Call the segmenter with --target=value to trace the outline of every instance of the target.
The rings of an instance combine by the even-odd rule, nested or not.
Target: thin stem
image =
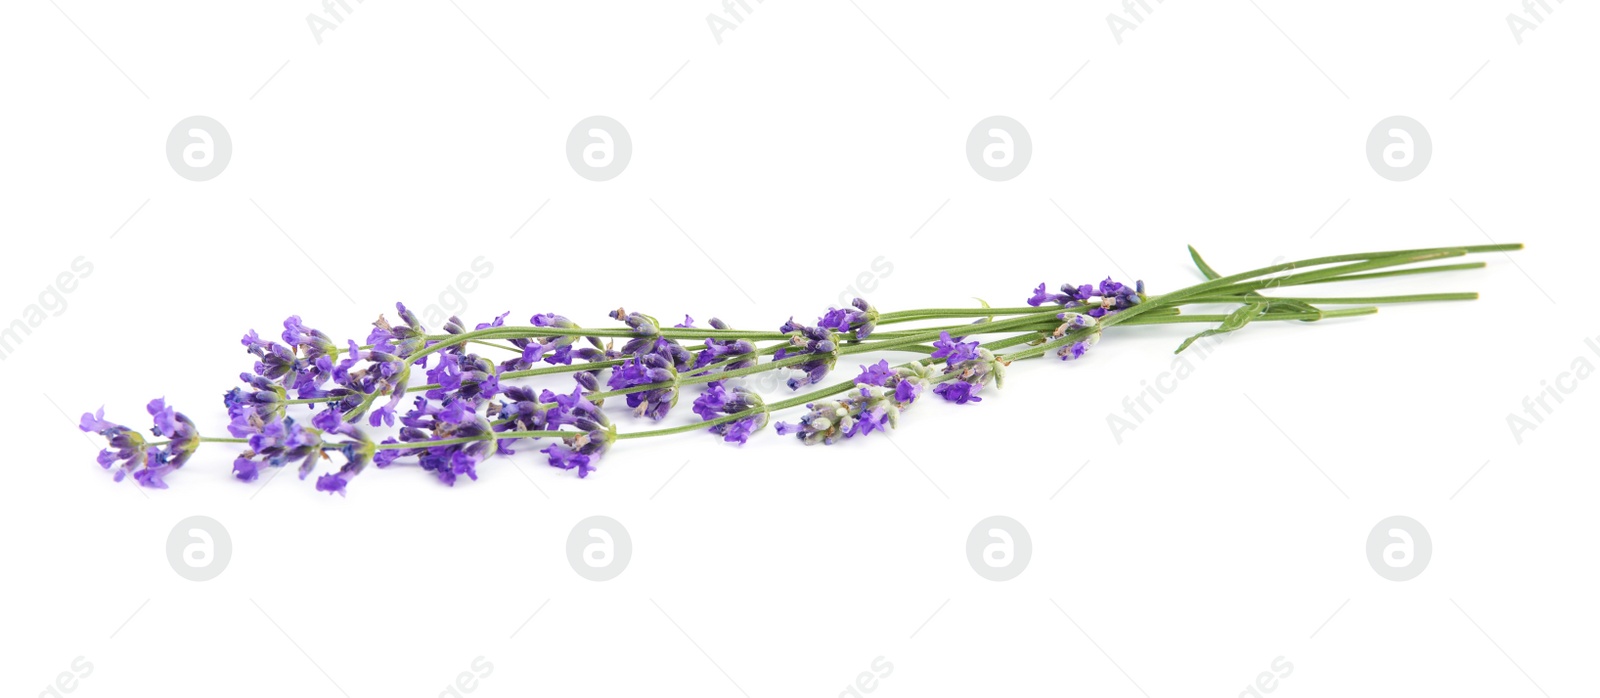
[[[1262,301],[1286,301],[1313,304],[1328,304],[1363,305],[1397,303],[1476,300],[1480,296],[1475,292],[1462,292],[1360,297],[1298,297],[1256,296],[1251,298],[1251,302]],[[1220,303],[1237,303],[1245,302],[1240,296],[1209,296],[1205,297],[1183,299],[1183,303],[1201,304]]]

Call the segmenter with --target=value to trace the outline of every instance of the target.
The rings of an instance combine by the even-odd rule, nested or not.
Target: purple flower
[[[577,469],[580,478],[586,477],[592,469],[590,457],[563,444],[553,444],[540,451],[548,455],[548,465],[566,470]]]
[[[301,357],[295,367],[295,376],[285,379],[285,386],[295,389],[301,399],[321,397],[321,386],[331,378],[335,369],[335,361],[340,353],[339,348],[329,336],[319,330],[305,326],[298,316],[292,316],[284,321],[284,330],[281,336],[285,343]],[[253,332],[244,339],[247,343]]]
[[[1052,294],[1048,292],[1046,283],[1040,283],[1034,291],[1034,295],[1027,300],[1028,305],[1036,307],[1045,303],[1050,302],[1064,304],[1073,299],[1070,295],[1065,293],[1057,294]]]
[[[428,379],[441,387],[427,391],[426,396],[434,400],[459,399],[475,402],[491,399],[500,391],[499,378],[502,370],[492,362],[472,354],[462,354],[444,353],[436,365],[426,373]]]
[[[162,489],[169,488],[164,480],[165,476],[179,467],[163,461],[164,455],[161,449],[152,446],[147,449],[147,457],[145,463],[145,468],[133,474],[134,480],[140,485],[147,488]]]
[[[504,319],[510,314],[510,310],[497,316],[490,323],[480,323],[475,326],[474,330],[481,330],[493,327],[501,327],[504,323]]]
[[[1117,312],[1137,305],[1143,300],[1144,286],[1141,280],[1131,287],[1108,278],[1095,285],[1078,285],[1064,284],[1060,287],[1061,293],[1052,294],[1047,292],[1046,284],[1041,283],[1027,301],[1030,306],[1038,306],[1048,302],[1054,302],[1066,307],[1086,306],[1093,299],[1098,298],[1097,307],[1090,309],[1087,314],[1096,318]]]
[[[147,410],[155,422],[151,433],[166,439],[158,445],[147,443],[139,433],[104,419],[104,408],[80,416],[80,430],[99,434],[107,439],[108,446],[97,455],[96,462],[109,471],[115,465],[114,480],[119,482],[130,474],[142,486],[153,488],[166,488],[164,476],[184,465],[198,448],[200,443],[198,430],[190,419],[165,404],[164,400],[159,398],[148,403]]]
[[[979,383],[972,383],[962,380],[954,380],[934,385],[934,392],[947,401],[963,404],[970,402],[980,402],[983,400],[977,394],[983,386]]]
[[[342,496],[346,496],[346,487],[349,481],[340,473],[330,473],[319,476],[315,484],[316,491],[320,491],[327,492],[331,495],[336,493]]]
[[[1060,359],[1064,361],[1076,360],[1085,355],[1089,349],[1097,343],[1101,335],[1097,332],[1081,340],[1072,342],[1064,346],[1057,350],[1057,354]]]
[[[978,358],[979,343],[975,341],[967,343],[959,342],[960,338],[952,339],[948,332],[940,332],[940,338],[932,343],[936,350],[930,357],[934,359],[944,359],[947,364],[952,365]]]
[[[145,441],[139,433],[104,419],[104,407],[93,413],[84,413],[80,420],[80,429],[85,432],[96,433],[107,439],[108,447],[98,454],[97,461],[102,467],[109,470],[115,465],[114,480],[119,482],[146,462],[147,456]]]
[[[381,316],[374,324],[374,330],[369,334],[366,343],[373,346],[374,350],[394,355],[403,360],[418,352],[426,346],[426,329],[414,313],[408,310],[404,304],[396,302],[396,309],[404,325],[392,326],[385,317]]]
[[[853,381],[858,385],[868,385],[885,386],[895,375],[894,371],[890,369],[888,362],[881,359],[877,364],[870,366],[860,366],[863,372]]]
[[[89,433],[101,433],[108,430],[123,429],[120,425],[104,420],[104,408],[103,406],[93,413],[84,413],[80,419],[80,430]]]
[[[223,397],[223,403],[231,419],[238,419],[248,414],[264,418],[283,413],[287,407],[287,395],[285,389],[262,376],[242,372],[239,377],[253,389],[248,391],[237,387],[230,389]]]
[[[901,406],[884,390],[863,386],[839,399],[809,404],[807,413],[801,417],[798,424],[777,423],[778,434],[794,434],[807,445],[836,443],[840,440],[869,434],[875,431],[886,431],[896,423]]]
[[[717,363],[720,370],[729,371],[754,366],[757,362],[756,348],[750,341],[742,339],[721,339],[709,336],[704,342],[705,349],[701,350],[696,357],[693,368],[698,369]],[[728,325],[719,319],[713,318],[708,322],[714,329],[725,330],[730,329]]]
[[[377,467],[382,468],[386,468],[403,455],[408,455],[401,452],[409,449],[396,449],[386,449],[376,450],[372,460],[373,464]],[[386,445],[401,443],[394,437],[385,438],[381,443]]]
[[[915,401],[920,393],[921,387],[918,382],[911,380],[902,380],[895,386],[894,399],[898,402],[908,405]]]
[[[750,436],[766,426],[769,418],[764,402],[758,393],[739,387],[727,389],[722,381],[714,381],[707,384],[707,390],[695,400],[694,410],[705,422],[754,410],[760,411],[738,419],[713,425],[708,429],[711,433],[722,436],[726,442],[744,444]]]
[[[791,390],[798,390],[801,386],[820,382],[833,367],[838,357],[838,346],[833,332],[824,328],[803,326],[790,318],[778,331],[791,334],[789,346],[779,349],[774,355],[775,361],[798,356],[808,356],[812,358],[791,367],[804,372],[804,378],[790,378],[787,383]]]
[[[877,310],[864,299],[858,297],[853,300],[851,308],[830,308],[817,322],[817,327],[848,335],[853,335],[856,340],[866,339],[875,328],[878,315]]]
[[[490,438],[495,432],[493,426],[482,417],[474,413],[460,425],[442,419],[433,421],[427,429],[407,426],[401,430],[399,441],[416,444],[412,449],[385,449],[379,453],[395,453],[384,457],[381,466],[386,467],[401,455],[416,455],[420,466],[446,485],[453,486],[462,474],[473,480],[477,480],[476,465],[489,456],[495,440]],[[445,441],[455,439],[475,439],[461,443],[437,445],[428,445],[432,441]]]
[[[259,468],[257,462],[247,457],[241,456],[234,459],[232,470],[236,479],[245,482],[252,482],[259,478]]]
[[[947,378],[933,387],[934,393],[948,401],[963,404],[982,401],[977,395],[986,384],[992,380],[998,385],[1004,378],[1004,363],[999,360],[987,349],[982,348],[978,342],[963,343],[949,338],[948,333],[941,333],[941,338],[933,343],[937,350],[930,356],[935,359],[945,359],[944,375],[948,376],[955,374],[954,378]]]
[[[672,406],[676,404],[678,395],[677,374],[668,358],[656,353],[644,353],[629,358],[622,365],[614,367],[607,385],[613,390],[624,390],[645,385],[661,385],[647,390],[630,392],[625,395],[627,403],[638,414],[657,420],[664,418]]]

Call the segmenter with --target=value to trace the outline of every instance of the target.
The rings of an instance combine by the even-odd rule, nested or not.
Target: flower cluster
[[[626,357],[621,365],[613,367],[607,386],[614,391],[622,391],[641,386],[655,386],[648,389],[625,394],[626,403],[638,414],[654,420],[662,420],[677,402],[679,394],[678,373],[694,368],[697,363],[697,357],[676,341],[662,336],[657,322],[651,317],[638,313],[626,313],[620,308],[611,314],[613,318],[624,322],[636,335],[623,346],[622,354]],[[677,328],[693,328],[693,320],[687,316]]]
[[[1067,343],[1056,351],[1058,356],[1063,361],[1079,359],[1101,338],[1096,317],[1089,314],[1070,312],[1058,313],[1057,318],[1063,321],[1052,333],[1052,337],[1061,338],[1071,332],[1093,329],[1093,332],[1082,338]]]
[[[930,357],[934,359],[943,359],[945,365],[944,376],[934,388],[934,392],[945,400],[959,404],[982,401],[978,394],[991,380],[999,387],[1003,387],[1005,363],[997,358],[990,350],[982,348],[978,342],[962,342],[960,338],[952,338],[948,332],[941,332],[940,338],[933,343],[935,350]]]
[[[540,451],[546,455],[551,466],[569,470],[576,469],[580,478],[586,477],[594,468],[597,461],[609,448],[616,438],[615,429],[598,405],[589,401],[583,394],[582,390],[578,389],[567,395],[558,395],[545,391],[541,398],[555,404],[546,415],[548,426],[570,425],[577,430],[574,435],[564,437],[561,443],[551,445]]]
[[[757,350],[753,343],[745,339],[722,339],[715,337],[708,337],[704,342],[705,348],[698,353],[693,368],[697,370],[710,366],[723,371],[737,370],[754,366],[757,362]],[[720,330],[730,329],[727,324],[715,317],[708,321],[712,328]]]
[[[775,426],[779,434],[793,434],[806,445],[829,444],[897,426],[900,413],[911,406],[930,383],[928,369],[919,362],[892,369],[886,360],[880,360],[876,365],[859,367],[863,370],[853,383],[854,389],[839,399],[807,404],[808,412],[795,424],[780,422]]]
[[[764,428],[769,420],[764,401],[759,394],[742,387],[726,388],[723,381],[714,381],[706,385],[706,389],[694,402],[693,409],[705,422],[748,412],[754,412],[738,419],[718,423],[709,427],[709,432],[723,437],[726,442],[744,444],[750,436]]]
[[[1041,282],[1027,302],[1030,306],[1037,307],[1049,301],[1066,307],[1094,306],[1085,314],[1097,318],[1136,306],[1144,300],[1144,284],[1141,280],[1130,286],[1114,281],[1108,277],[1096,286],[1088,284],[1081,285],[1063,284],[1059,293],[1048,293],[1046,283]]]
[[[797,390],[802,386],[820,382],[834,366],[838,357],[837,335],[831,330],[821,327],[812,327],[795,322],[792,317],[780,327],[778,331],[790,334],[789,344],[775,352],[774,361],[799,356],[810,356],[807,360],[791,367],[804,373],[804,377],[791,377],[786,383],[791,390]]]
[[[866,339],[875,330],[879,312],[863,298],[858,297],[853,299],[851,308],[830,308],[817,322],[817,327],[834,331],[840,334],[851,335],[858,341]]]
[[[108,447],[100,452],[96,462],[109,471],[115,465],[114,480],[120,481],[130,474],[141,486],[162,489],[167,487],[163,477],[180,468],[190,459],[201,442],[197,427],[188,417],[166,405],[164,399],[158,398],[148,403],[147,410],[153,420],[152,434],[167,439],[162,442],[148,442],[137,432],[104,419],[104,409],[81,415],[79,427],[82,431],[100,434],[108,440]]]

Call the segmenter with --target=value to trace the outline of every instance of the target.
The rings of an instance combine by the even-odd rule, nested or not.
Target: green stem
[[[1361,297],[1299,297],[1255,296],[1251,300],[1267,301],[1286,301],[1313,304],[1328,304],[1363,305],[1397,303],[1475,300],[1480,296],[1474,292],[1462,292],[1460,293],[1440,293]],[[1239,296],[1208,296],[1204,297],[1183,299],[1182,303],[1205,304],[1228,303],[1240,303],[1244,300]]]

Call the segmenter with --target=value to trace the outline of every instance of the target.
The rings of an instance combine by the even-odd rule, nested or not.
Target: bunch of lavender
[[[1257,321],[1313,321],[1370,314],[1380,304],[1474,299],[1475,292],[1357,297],[1268,296],[1262,292],[1306,285],[1481,268],[1483,263],[1426,264],[1443,258],[1520,249],[1516,244],[1363,253],[1307,259],[1223,277],[1189,249],[1205,281],[1163,294],[1149,294],[1141,281],[1037,287],[1023,306],[919,309],[882,313],[859,297],[846,308],[830,308],[808,326],[791,318],[772,331],[737,330],[714,318],[702,329],[691,318],[667,328],[651,315],[617,309],[608,315],[622,326],[586,327],[553,312],[532,315],[526,325],[506,325],[507,312],[469,329],[458,317],[433,332],[402,304],[396,304],[397,324],[381,316],[361,344],[350,338],[341,343],[293,315],[284,322],[280,343],[250,331],[240,340],[252,364],[222,396],[229,436],[202,436],[194,422],[159,399],[149,402],[150,436],[105,419],[103,409],[84,414],[79,426],[108,440],[97,461],[119,481],[128,476],[143,487],[166,488],[166,478],[192,461],[201,444],[235,444],[232,473],[240,481],[255,481],[264,471],[292,465],[303,480],[316,473],[315,489],[340,495],[369,464],[381,469],[412,465],[446,485],[477,479],[479,466],[493,457],[515,454],[527,440],[550,466],[587,477],[616,442],[703,431],[740,446],[766,428],[774,413],[805,407],[795,422],[777,422],[776,431],[807,444],[830,444],[898,427],[901,414],[930,395],[953,405],[976,405],[988,387],[1001,388],[1010,364],[1050,354],[1065,361],[1083,358],[1112,327],[1181,323],[1214,324],[1178,346],[1180,352],[1201,337],[1239,330]],[[873,353],[910,355],[905,362],[860,364],[855,378],[770,402],[743,381],[766,371],[788,371],[792,393],[822,383],[846,357]],[[688,391],[697,421],[647,430],[619,431],[606,402],[622,402],[639,420],[665,421]],[[1185,314],[1189,305],[1233,305],[1224,314]]]

